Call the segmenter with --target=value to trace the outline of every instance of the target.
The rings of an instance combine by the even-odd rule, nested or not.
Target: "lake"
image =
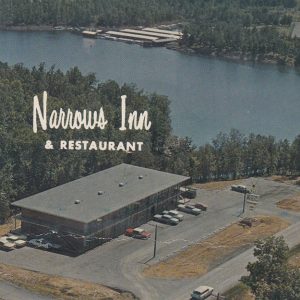
[[[287,138],[291,140],[300,132],[300,76],[293,70],[282,71],[276,66],[240,64],[222,60],[204,57],[187,55],[163,48],[144,48],[137,45],[99,39],[89,39],[67,32],[20,32],[0,31],[0,60],[12,64],[23,62],[25,66],[31,67],[45,61],[48,68],[53,64],[64,71],[74,66],[78,66],[84,73],[95,72],[99,81],[115,80],[119,83],[132,82],[145,91],[167,95],[171,101],[172,121],[173,130],[176,135],[191,137],[195,144],[199,145],[211,141],[219,131],[227,132],[232,128],[238,129],[243,133],[247,134],[251,132],[276,136],[278,138]]]

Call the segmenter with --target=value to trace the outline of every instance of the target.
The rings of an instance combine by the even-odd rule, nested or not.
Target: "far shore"
[[[15,26],[0,25],[0,30],[15,31],[53,31],[55,30],[53,26],[49,25],[13,25]]]
[[[290,59],[284,63],[279,62],[280,58],[278,55],[271,53],[271,55],[264,55],[258,56],[254,59],[249,55],[244,54],[240,53],[218,53],[207,51],[207,49],[199,49],[196,52],[194,49],[179,45],[178,43],[174,44],[166,45],[165,48],[177,51],[185,54],[201,56],[221,59],[229,61],[243,64],[244,63],[248,64],[250,63],[255,64],[276,65],[280,67],[295,68],[294,64],[293,59]],[[74,33],[81,33],[70,26],[63,25],[56,27],[52,25],[0,25],[0,31],[21,31],[19,32],[50,31],[54,32],[57,31],[68,31]],[[56,28],[60,27],[60,29]]]

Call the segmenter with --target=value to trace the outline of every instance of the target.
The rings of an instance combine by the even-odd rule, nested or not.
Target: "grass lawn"
[[[215,234],[209,238],[191,246],[178,254],[164,261],[149,266],[144,269],[143,274],[148,277],[172,279],[175,278],[185,278],[198,277],[203,275],[215,267],[221,264],[234,255],[252,246],[255,240],[264,238],[284,229],[290,225],[286,220],[273,216],[256,216],[257,221],[250,227],[244,227],[237,223],[233,224],[221,231]]]

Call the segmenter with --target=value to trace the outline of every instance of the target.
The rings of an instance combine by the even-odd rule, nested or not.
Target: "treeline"
[[[244,58],[248,60],[271,60],[283,65],[288,64],[300,66],[300,39],[293,39],[287,36],[280,34],[276,28],[267,26],[259,28],[255,27],[251,28],[228,23],[219,23],[214,26],[212,26],[205,24],[192,24],[186,29],[184,38],[182,44],[202,54],[209,54],[240,57],[242,59]]]
[[[73,68],[64,73],[52,67],[48,70],[43,63],[30,70],[19,64],[11,67],[4,63],[0,63],[0,222],[6,219],[10,214],[9,206],[10,202],[107,168],[122,162],[189,176],[196,182],[229,179],[252,176],[265,176],[275,174],[290,175],[300,173],[300,135],[291,143],[287,140],[276,141],[274,137],[252,134],[245,136],[236,129],[227,134],[221,133],[210,143],[199,147],[195,146],[190,138],[178,138],[172,134],[169,101],[167,97],[155,94],[147,94],[132,85],[125,84],[121,86],[113,81],[98,83],[93,74],[83,75],[77,67]],[[41,102],[43,90],[48,92],[48,118],[53,109],[89,110],[96,111],[103,107],[105,118],[109,121],[105,129],[81,130],[53,129],[43,130],[39,127],[38,132],[33,134],[33,96],[38,95]],[[115,141],[142,141],[144,144],[142,152],[129,153],[121,151],[85,151],[59,150],[58,144],[60,140]],[[149,131],[131,130],[119,131],[121,117],[120,98],[123,94],[127,95],[127,114],[135,110],[139,112],[148,111],[152,125]],[[51,140],[55,146],[53,150],[45,150],[46,140]]]
[[[153,24],[159,22],[172,20],[178,17],[178,8],[172,8],[172,1],[162,0],[67,0],[0,0],[0,24],[13,25],[56,25],[87,26],[92,24],[94,25],[109,26]]]
[[[246,0],[244,1],[218,1],[213,7],[207,6],[203,12],[200,10],[196,11],[194,16],[187,25],[184,31],[185,33],[182,45],[194,50],[196,53],[239,58],[244,60],[257,61],[271,61],[280,64],[284,64],[300,66],[300,40],[296,38],[291,38],[293,17],[298,10],[296,1],[266,1]]]
[[[268,136],[251,134],[247,136],[243,135],[238,130],[232,129],[229,134],[221,133],[210,143],[200,147],[194,151],[194,166],[192,175],[195,181],[204,181],[225,179],[234,179],[243,177],[258,176],[268,176],[276,174],[281,175],[292,175],[299,174],[300,168],[300,134],[291,144],[287,139],[276,141],[273,136]]]
[[[243,24],[269,23],[271,19],[275,19],[279,22],[280,14],[278,9],[284,10],[296,7],[297,1],[293,0],[196,0],[109,0],[29,0],[0,0],[0,24],[7,25],[42,25],[40,24],[57,25],[88,26],[92,24],[106,26],[135,25],[146,25],[177,20],[193,20],[206,19],[212,22],[216,21],[225,21],[238,22],[242,21]]]

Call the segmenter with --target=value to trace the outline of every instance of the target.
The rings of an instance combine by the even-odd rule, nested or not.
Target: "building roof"
[[[85,30],[87,31],[82,31],[82,34],[87,35],[96,35],[97,33],[98,32],[91,31]]]
[[[180,36],[168,34],[162,33],[153,32],[141,30],[129,29],[122,29],[121,32],[124,32],[134,34],[140,34],[146,36],[153,36],[159,38],[171,38],[176,39],[176,40],[181,38]]]
[[[158,39],[159,38],[155,37],[144,35],[128,33],[124,32],[116,31],[107,31],[106,34],[108,34],[112,36],[120,37],[131,38],[142,40],[148,40],[153,41]]]
[[[144,28],[141,30],[146,31],[160,33],[170,34],[173,35],[177,35],[181,37],[183,35],[182,32],[178,31],[166,30],[162,30],[157,28],[153,28],[147,27],[148,28]]]
[[[82,222],[87,223],[102,217],[116,210],[178,184],[182,184],[190,178],[182,176],[149,169],[126,164],[121,164],[116,166],[59,186],[12,203],[14,206]]]

